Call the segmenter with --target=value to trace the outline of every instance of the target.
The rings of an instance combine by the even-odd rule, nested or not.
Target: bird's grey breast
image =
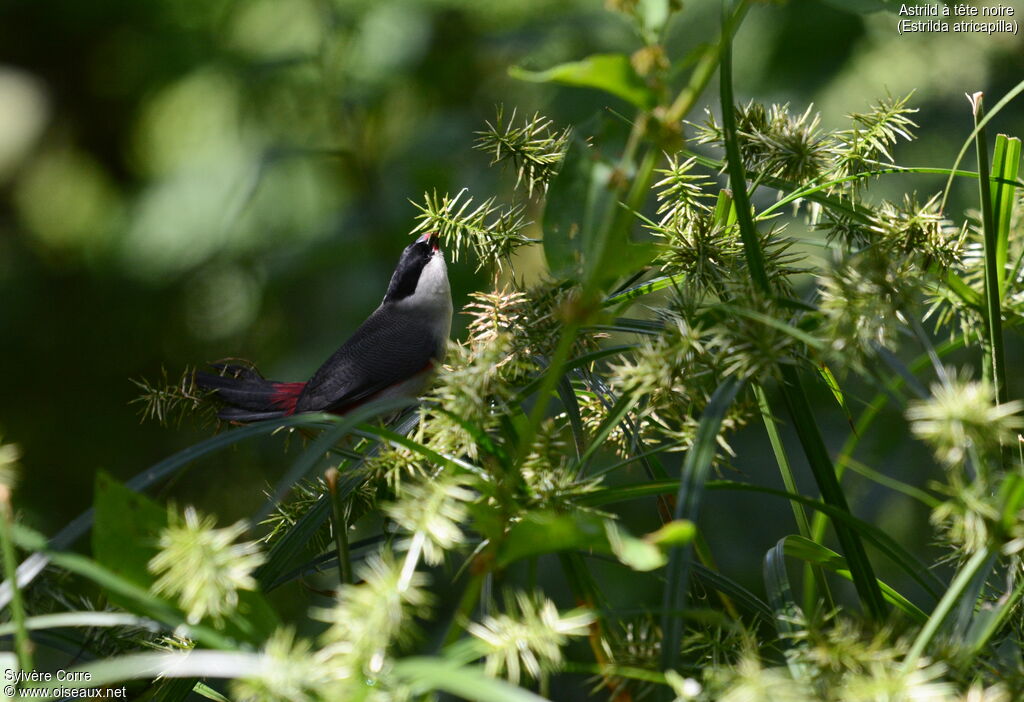
[[[422,271],[413,294],[394,303],[393,314],[416,326],[427,325],[439,346],[437,359],[442,360],[450,335],[453,312],[453,306],[445,262],[442,254],[438,251],[424,267]]]

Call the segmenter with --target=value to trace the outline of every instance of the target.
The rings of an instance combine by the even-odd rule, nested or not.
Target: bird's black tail
[[[220,419],[233,422],[249,422],[277,418],[293,414],[298,398],[306,383],[287,383],[266,380],[254,369],[237,365],[213,364],[218,373],[196,372],[196,386],[204,390],[213,391],[218,399],[225,403],[217,415]]]

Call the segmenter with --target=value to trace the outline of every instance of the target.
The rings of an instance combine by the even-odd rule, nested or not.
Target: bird
[[[432,372],[443,362],[451,329],[453,307],[445,260],[434,231],[419,237],[402,252],[382,302],[342,345],[304,382],[283,382],[267,380],[253,368],[228,364],[211,364],[214,373],[198,371],[195,377],[197,387],[210,392],[223,403],[217,417],[228,422],[240,424],[312,412],[343,414],[368,401],[387,398],[415,398],[426,389]]]

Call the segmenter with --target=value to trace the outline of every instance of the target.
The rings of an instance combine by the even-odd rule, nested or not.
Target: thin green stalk
[[[739,149],[735,112],[735,102],[732,87],[732,41],[734,28],[730,26],[731,16],[730,10],[731,0],[722,0],[722,41],[720,55],[720,84],[723,134],[726,150],[729,177],[736,209],[736,214],[748,267],[753,280],[763,294],[770,297],[771,289],[766,270],[765,258],[757,236],[746,184],[746,177]]]
[[[472,574],[461,597],[443,640],[442,649],[454,644],[460,638],[463,628],[463,623],[471,620],[473,611],[480,599],[487,571],[482,570]]]
[[[718,573],[718,568],[706,538],[702,532],[697,530],[694,540],[694,550],[701,564],[709,570]],[[725,593],[719,590],[716,590],[723,607],[729,615],[737,622],[741,620],[738,610],[730,597]]]
[[[709,46],[694,69],[686,86],[682,89],[665,114],[664,120],[666,124],[672,124],[681,120],[690,112],[706,88],[719,64],[722,51],[731,44],[731,39],[736,27],[741,23],[750,5],[750,0],[741,0],[723,28],[717,43]]]
[[[959,602],[961,596],[972,581],[977,573],[985,564],[993,554],[996,549],[995,544],[990,544],[985,548],[979,549],[960,570],[951,583],[947,591],[931,613],[926,624],[919,633],[903,663],[902,668],[904,672],[912,671],[946,619]]]
[[[1024,91],[1024,79],[1018,83],[998,101],[994,108],[977,123],[974,130],[964,142],[951,169],[944,191],[939,210],[944,211],[952,186],[954,175],[960,164],[977,132],[981,129],[997,114]]]
[[[783,377],[783,395],[802,446],[824,502],[846,513],[850,513],[849,507],[803,388],[797,371],[793,366],[782,365],[780,369]],[[877,620],[883,619],[888,609],[858,532],[844,523],[833,520],[835,532],[851,570],[854,584],[862,603],[870,616]]]
[[[849,435],[838,455],[835,464],[836,478],[841,481],[846,468],[862,437],[867,435],[867,431],[876,418],[889,402],[890,394],[901,388],[905,381],[900,375],[895,375],[883,390],[878,392],[860,415],[855,426],[855,431]],[[812,521],[812,540],[820,544],[824,536],[827,519],[824,514],[816,513]],[[965,341],[962,336],[937,346],[935,352],[940,358],[964,347]],[[929,354],[924,352],[907,365],[910,372],[915,373],[926,367],[931,361]]]
[[[759,407],[785,488],[789,493],[800,494],[780,435],[765,392],[761,385],[755,384],[753,388]],[[830,610],[835,606],[824,573],[820,567],[807,564],[804,571],[804,612],[810,618],[816,608],[816,588],[820,590]],[[811,539],[811,527],[803,507],[795,502],[790,502],[799,534],[807,539]]]
[[[516,459],[517,463],[524,460],[535,437],[538,428],[545,415],[549,399],[554,392],[559,381],[562,376],[580,325],[578,321],[572,319],[563,328],[556,348],[543,375],[542,381],[537,391],[536,400],[528,416],[528,421],[525,429],[519,440]]]
[[[878,484],[889,488],[921,503],[929,509],[934,509],[940,505],[941,501],[923,490],[914,486],[874,470],[868,466],[854,458],[847,458],[845,464],[852,470],[862,476]]]
[[[746,178],[739,149],[732,84],[732,63],[731,36],[724,37],[720,65],[722,122],[728,169],[736,210],[737,220],[751,277],[760,292],[768,298],[772,293],[747,191]],[[780,370],[783,379],[782,392],[822,497],[826,503],[848,514],[849,509],[809,403],[800,383],[799,375],[793,366],[782,364]],[[843,523],[834,522],[836,532],[849,565],[859,597],[871,617],[879,620],[885,617],[887,607],[858,533]],[[722,0],[722,20],[723,32],[728,27],[730,0]]]
[[[327,485],[331,503],[334,537],[338,560],[339,575],[341,584],[351,584],[353,581],[348,538],[348,523],[338,490],[338,470],[333,467],[325,471],[325,481]]]
[[[742,381],[735,376],[726,379],[717,388],[707,404],[699,423],[692,447],[687,453],[682,466],[673,518],[677,520],[684,519],[697,523],[705,485],[712,462],[718,450],[717,439],[724,416],[742,386]],[[661,666],[663,670],[677,668],[682,638],[683,623],[681,618],[671,616],[671,612],[685,610],[689,578],[692,562],[692,554],[688,545],[671,547],[668,551],[668,562],[665,573],[665,586],[663,594],[663,614],[661,624],[663,635]]]
[[[975,129],[975,144],[978,162],[980,206],[984,235],[986,313],[988,337],[988,360],[991,366],[987,370],[996,389],[996,401],[1001,404],[1008,400],[1007,393],[1004,346],[1003,342],[999,285],[1000,275],[997,262],[998,250],[998,232],[993,216],[991,186],[988,175],[990,171],[986,132],[983,126],[984,115],[983,96],[980,92],[971,96]]]
[[[10,499],[10,489],[5,485],[0,487],[0,540],[3,552],[3,564],[5,576],[12,586],[10,605],[11,618],[14,626],[14,640],[15,650],[20,670],[25,671],[33,671],[32,647],[26,623],[26,616],[20,588],[16,582],[17,562],[12,531],[13,517]]]

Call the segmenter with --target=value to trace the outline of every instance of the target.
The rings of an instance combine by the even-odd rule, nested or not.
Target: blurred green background
[[[162,367],[175,379],[185,367],[228,356],[252,358],[270,378],[305,379],[379,301],[417,211],[412,204],[429,191],[507,196],[514,178],[487,167],[487,156],[472,150],[474,134],[502,103],[521,112],[540,110],[562,125],[581,122],[595,113],[630,116],[627,105],[588,91],[517,82],[506,75],[509,65],[543,68],[598,52],[633,51],[641,46],[628,22],[597,0],[4,0],[0,16],[0,431],[25,451],[18,505],[28,522],[50,534],[90,503],[94,473],[101,468],[123,479],[210,434],[210,426],[140,424],[133,378],[159,379]],[[965,92],[982,91],[997,99],[1024,75],[1024,57],[1018,36],[897,35],[894,14],[853,14],[842,0],[757,4],[735,44],[738,96],[818,107],[828,128],[844,127],[846,113],[865,109],[877,97],[915,92],[922,138],[896,152],[902,164],[948,166],[971,127]],[[205,460],[173,487],[172,495],[234,520],[261,501],[263,485],[282,472],[281,439],[272,437]],[[717,3],[688,1],[666,44],[681,83],[687,76],[686,56],[717,33]],[[904,440],[902,422],[890,422],[866,444],[863,456],[922,480],[924,453]],[[788,505],[737,511],[735,496],[719,512],[713,500],[706,517],[723,538],[752,534],[751,523],[791,520]],[[925,515],[890,509],[891,492],[885,502],[859,504],[869,518],[891,512],[896,532],[915,527],[926,542]],[[464,261],[451,267],[457,309],[469,292],[491,284]],[[746,548],[761,554],[787,527],[764,527],[765,544],[738,543],[722,555],[723,565],[745,563]],[[755,476],[763,430],[737,440],[740,469]],[[936,192],[944,179],[888,180],[881,187]],[[997,121],[998,130],[1024,133],[1020,107],[1011,107]],[[848,429],[830,404],[834,420],[833,447]],[[949,210],[957,216],[971,190]]]

